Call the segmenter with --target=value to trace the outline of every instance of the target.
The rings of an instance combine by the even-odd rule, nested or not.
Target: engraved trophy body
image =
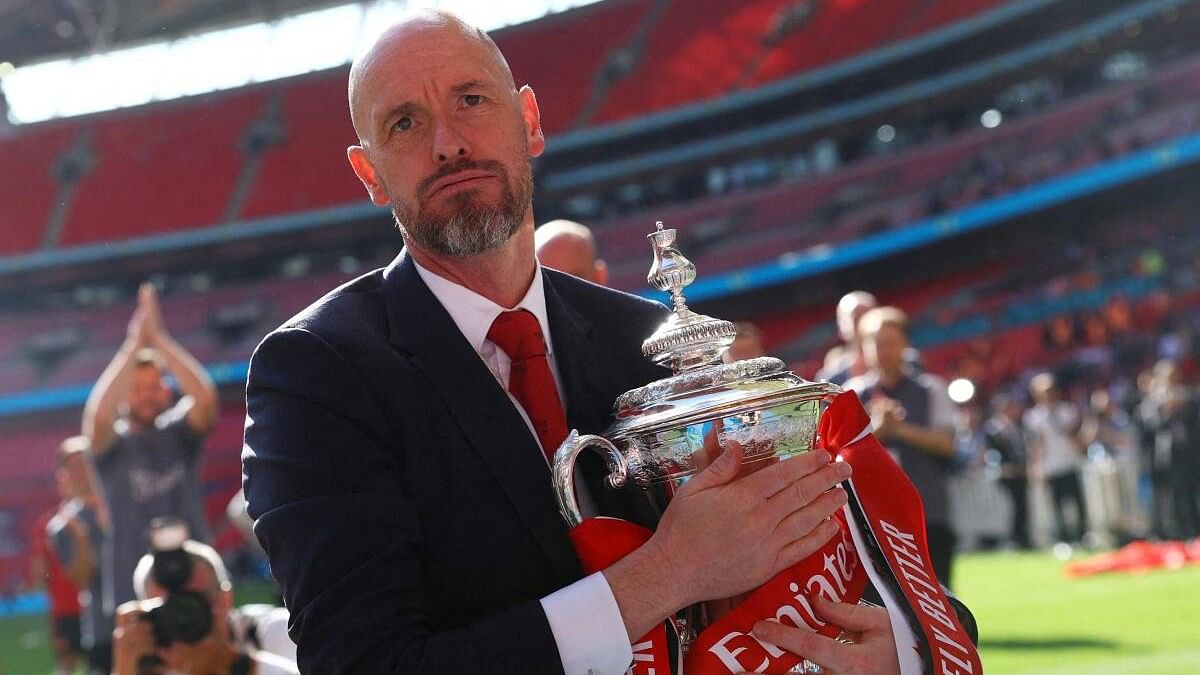
[[[614,422],[600,435],[581,436],[573,430],[557,451],[553,463],[553,477],[560,510],[572,527],[583,521],[574,489],[573,469],[579,453],[589,448],[603,452],[609,472],[607,483],[620,488],[632,480],[660,516],[678,488],[713,461],[731,440],[744,446],[743,475],[813,449],[822,403],[841,392],[836,385],[806,381],[787,370],[782,360],[766,357],[722,364],[721,357],[736,335],[732,323],[695,313],[688,308],[682,290],[696,278],[695,266],[675,248],[676,231],[658,224],[655,232],[649,235],[655,258],[647,280],[654,286],[671,294],[673,310],[666,321],[643,344],[643,353],[654,362],[671,367],[673,375],[622,394],[614,404]],[[736,599],[705,603],[684,609],[675,618],[683,650]]]

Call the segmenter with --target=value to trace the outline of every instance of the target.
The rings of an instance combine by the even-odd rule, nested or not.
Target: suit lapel
[[[552,490],[550,473],[538,445],[521,416],[486,366],[421,279],[411,259],[403,251],[384,272],[384,290],[387,300],[390,336],[393,346],[412,355],[411,360],[428,378],[448,406],[471,446],[482,458],[545,554],[562,583],[567,583],[582,576],[579,564],[567,535],[567,526],[558,512]]]
[[[599,433],[609,420],[609,414],[613,401],[597,400],[598,392],[605,388],[597,386],[597,378],[604,376],[593,364],[604,361],[603,354],[604,346],[598,339],[593,325],[567,302],[562,290],[557,287],[555,273],[543,268],[543,282],[555,360],[564,390],[568,428],[577,429],[582,433]]]

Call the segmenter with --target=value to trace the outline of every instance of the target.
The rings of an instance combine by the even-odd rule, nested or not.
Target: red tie
[[[564,411],[548,361],[542,330],[536,317],[526,309],[502,312],[493,322],[487,337],[507,354],[511,360],[508,389],[524,409],[548,458],[552,460],[554,453],[568,433]]]

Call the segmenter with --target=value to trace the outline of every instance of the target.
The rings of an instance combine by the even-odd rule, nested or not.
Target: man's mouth
[[[497,177],[494,173],[476,170],[466,170],[452,174],[441,179],[434,183],[429,193],[432,196],[448,188],[464,187],[476,185],[481,181]]]

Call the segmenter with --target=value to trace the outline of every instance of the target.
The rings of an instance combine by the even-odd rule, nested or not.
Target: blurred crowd
[[[218,410],[217,390],[202,365],[171,337],[162,320],[156,288],[149,284],[142,286],[125,340],[95,385],[83,410],[82,434],[64,440],[57,449],[54,475],[61,503],[39,520],[33,533],[33,578],[45,584],[49,603],[50,629],[58,673],[82,671],[92,674],[145,675],[164,673],[256,673],[266,675],[295,673],[295,647],[286,634],[287,610],[270,606],[233,607],[233,584],[221,556],[208,543],[210,539],[202,508],[198,469],[205,437],[211,429]]]
[[[831,351],[818,377],[857,391],[872,415],[876,433],[924,496],[932,558],[948,560],[953,549],[1005,546],[1020,549],[1050,546],[1067,555],[1073,548],[1117,545],[1136,539],[1192,539],[1200,535],[1200,392],[1197,382],[1196,336],[1200,336],[1200,313],[1179,311],[1143,328],[1153,331],[1146,346],[1116,359],[1096,359],[1097,344],[1089,340],[1061,344],[1052,363],[1025,363],[1008,379],[978,387],[965,378],[949,383],[929,371],[909,339],[908,317],[896,307],[878,307],[873,295],[855,290],[838,304],[837,321],[843,343]],[[746,324],[735,347],[740,357],[763,352],[756,332]],[[949,583],[949,561],[939,571]],[[1114,344],[1106,340],[1099,347],[1112,351]],[[1047,326],[1050,340],[1057,318]]]

